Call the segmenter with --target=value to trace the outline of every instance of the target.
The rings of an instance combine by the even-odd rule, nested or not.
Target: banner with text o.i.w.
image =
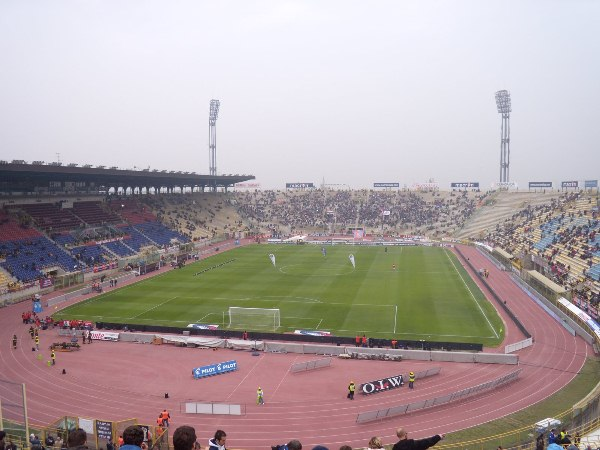
[[[401,387],[404,383],[403,379],[403,375],[398,375],[368,382],[361,384],[359,389],[361,393],[366,395],[385,391]]]

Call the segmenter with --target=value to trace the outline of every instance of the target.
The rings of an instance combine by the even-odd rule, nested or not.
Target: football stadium
[[[597,54],[599,5],[592,2],[488,1],[316,2],[312,0],[223,2],[163,1],[33,2],[0,3],[0,37],[3,59],[0,81],[0,450],[427,450],[600,450],[600,207],[597,103],[599,70],[591,55]]]
[[[392,421],[421,423],[426,418],[451,431],[442,446],[535,446],[533,427],[548,416],[584,437],[596,427],[599,271],[597,188],[531,189],[523,193],[500,189],[483,191],[476,185],[410,191],[386,187],[368,191],[302,186],[279,191],[230,190],[239,179],[197,176],[195,190],[128,196],[117,182],[138,175],[144,184],[179,183],[179,174],[120,173],[120,169],[65,167],[14,161],[0,164],[5,191],[2,214],[3,338],[15,348],[2,354],[2,421],[11,438],[23,444],[30,434],[66,439],[69,429],[85,426],[91,443],[100,449],[134,423],[147,430],[152,447],[169,448],[170,431],[152,416],[167,407],[174,423],[198,423],[197,428],[227,428],[240,448],[258,448],[301,435],[305,442],[348,443],[357,446],[375,432],[384,436]],[[23,194],[68,184],[72,178],[84,190],[75,194],[55,189],[51,196]],[[357,401],[348,406],[344,393],[348,381],[357,379]],[[254,404],[256,384],[265,392],[265,409]],[[411,371],[416,374],[416,396],[406,393]],[[523,427],[506,424],[520,413]],[[291,405],[299,414],[282,413]]]

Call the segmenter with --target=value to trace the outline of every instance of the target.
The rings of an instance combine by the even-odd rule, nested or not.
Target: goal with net
[[[229,328],[246,329],[270,329],[275,330],[280,327],[280,310],[278,309],[255,308],[233,307],[229,307]]]

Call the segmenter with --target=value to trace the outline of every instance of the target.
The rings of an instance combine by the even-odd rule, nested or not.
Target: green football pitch
[[[263,244],[234,249],[122,288],[113,290],[69,307],[55,314],[56,319],[75,319],[101,322],[186,327],[190,324],[218,325],[222,329],[257,329],[284,333],[300,329],[328,331],[339,336],[367,335],[378,338],[480,343],[487,346],[499,346],[504,334],[501,319],[450,250],[436,247],[397,247],[327,246],[325,256],[318,245],[268,245]],[[236,313],[229,317],[229,307],[279,309],[278,314],[267,310],[264,317]],[[262,311],[255,309],[244,309],[244,313]],[[275,255],[275,266],[271,262],[269,254]],[[354,256],[355,267],[350,260],[350,253]]]

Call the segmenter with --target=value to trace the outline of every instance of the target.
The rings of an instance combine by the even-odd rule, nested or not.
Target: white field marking
[[[323,320],[322,318],[321,318],[318,324],[315,329],[318,330]]]
[[[127,320],[135,319],[136,318],[153,310],[164,305],[165,304],[173,300],[174,299],[178,298],[178,296],[175,296],[157,305],[134,316],[128,318]]]
[[[453,260],[450,257],[447,250],[445,250],[445,254],[451,263],[454,269],[461,279],[467,289],[471,295],[472,298],[475,303],[484,317],[495,336],[497,338],[499,337],[487,316],[479,303],[476,299],[474,295],[455,265]]]

